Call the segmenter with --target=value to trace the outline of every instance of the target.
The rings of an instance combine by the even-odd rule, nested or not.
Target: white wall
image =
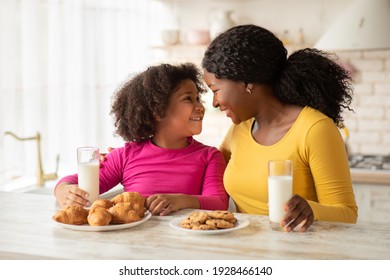
[[[214,12],[217,10],[230,10],[234,11],[233,17],[238,24],[253,23],[264,27],[276,33],[282,33],[287,29],[293,37],[299,28],[303,28],[308,43],[313,44],[325,30],[331,22],[335,20],[340,13],[353,1],[351,0],[258,0],[154,0],[162,3],[170,14],[161,15],[161,19],[167,22],[172,20],[177,23],[180,29],[182,38],[182,42],[185,42],[185,34],[190,29],[208,29]],[[165,29],[166,25],[162,23],[160,27]]]

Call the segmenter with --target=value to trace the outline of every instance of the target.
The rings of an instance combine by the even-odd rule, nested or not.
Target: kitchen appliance
[[[390,171],[390,155],[350,155],[349,160],[350,168],[358,169],[373,170],[377,170]]]

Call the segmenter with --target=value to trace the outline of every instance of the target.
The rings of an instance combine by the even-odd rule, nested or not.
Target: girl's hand
[[[297,226],[301,224],[300,232],[305,232],[312,224],[314,220],[314,214],[309,204],[305,199],[298,195],[294,195],[285,205],[284,210],[287,212],[284,218],[279,225],[286,228],[284,229],[289,232],[293,230]]]
[[[81,189],[76,185],[66,183],[62,183],[56,187],[55,190],[55,196],[57,200],[61,207],[69,206],[73,205],[82,207],[86,207],[90,206],[90,203],[87,198],[88,198],[88,193]]]
[[[198,209],[200,206],[198,199],[190,195],[174,194],[155,194],[147,198],[146,204],[146,208],[154,215],[158,215],[162,216],[167,215],[172,212],[185,208],[193,208]]]

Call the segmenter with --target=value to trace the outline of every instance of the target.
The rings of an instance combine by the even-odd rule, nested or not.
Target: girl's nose
[[[204,106],[201,102],[197,102],[199,103],[197,104],[195,110],[204,112],[205,111],[205,107]]]

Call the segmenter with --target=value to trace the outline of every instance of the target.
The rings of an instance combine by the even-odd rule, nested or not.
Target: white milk
[[[88,199],[91,203],[98,199],[99,197],[99,161],[90,161],[92,162],[84,163],[79,163],[78,166],[78,184],[80,188],[89,193],[89,195]]]
[[[282,219],[286,213],[283,209],[283,205],[292,197],[292,176],[268,176],[268,188],[269,210],[269,218],[271,222],[279,223]]]

